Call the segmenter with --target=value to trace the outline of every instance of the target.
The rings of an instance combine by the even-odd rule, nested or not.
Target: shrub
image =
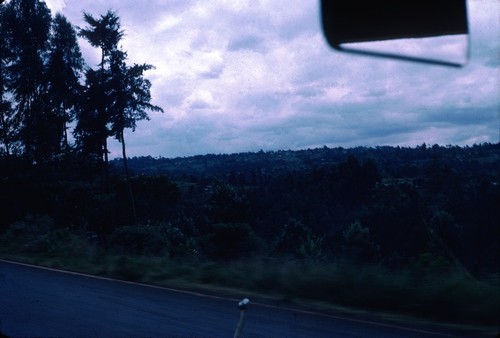
[[[109,242],[112,249],[120,253],[126,253],[140,255],[146,254],[149,255],[158,255],[167,252],[167,246],[168,244],[166,235],[162,232],[160,227],[148,225],[140,225],[138,226],[125,226],[114,229],[109,238]]]
[[[248,224],[244,223],[231,223],[229,224],[217,224],[213,225],[213,231],[203,239],[202,244],[205,253],[211,258],[228,260],[229,259],[235,259],[250,255],[257,246],[257,242],[256,238]]]
[[[191,255],[197,253],[197,245],[194,239],[185,235],[179,228],[169,223],[162,223],[158,224],[152,224],[128,226],[123,226],[115,229],[109,237],[109,245],[111,249],[118,253],[140,255],[167,255],[171,257],[178,257]]]
[[[355,261],[366,262],[370,261],[370,259],[376,256],[379,250],[378,246],[371,240],[370,229],[362,225],[360,221],[356,220],[356,221],[347,226],[342,235],[344,245],[343,247],[344,255],[350,259]]]
[[[302,240],[302,242],[296,253],[299,258],[318,260],[316,259],[321,259],[324,257],[323,250],[323,241],[324,237],[319,237],[312,234],[308,234],[306,238]]]
[[[45,215],[27,215],[21,220],[11,225],[3,236],[0,237],[0,247],[1,251],[9,254],[25,254],[43,257],[49,257],[64,256],[70,258],[85,254],[89,249],[88,244],[82,239],[68,230],[63,228],[55,228],[53,219]]]
[[[48,252],[52,248],[49,239],[50,233],[53,229],[53,219],[45,215],[27,215],[21,220],[12,224],[8,229],[2,238],[1,244],[4,249],[13,250],[17,252],[31,253]]]

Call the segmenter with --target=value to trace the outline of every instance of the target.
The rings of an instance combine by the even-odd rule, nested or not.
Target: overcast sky
[[[499,100],[500,22],[500,0],[468,0],[468,13],[471,38],[471,60],[461,69],[350,55],[336,52],[328,47],[321,32],[319,1],[287,0],[224,1],[148,0],[46,0],[53,14],[60,11],[75,25],[85,27],[81,14],[85,11],[97,17],[110,9],[117,11],[126,34],[122,46],[128,53],[130,63],[150,63],[157,68],[145,74],[152,82],[153,103],[162,107],[166,113],[150,113],[151,120],[139,123],[137,130],[126,134],[129,156],[147,155],[169,157],[267,150],[315,148],[323,146],[338,147],[393,145],[415,146],[421,144],[462,145],[486,142],[499,143],[500,123]],[[80,40],[80,45],[88,66],[95,67],[99,61],[99,51]],[[112,157],[120,156],[118,143],[111,142]]]

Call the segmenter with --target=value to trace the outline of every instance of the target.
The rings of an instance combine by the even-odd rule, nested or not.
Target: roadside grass
[[[446,322],[476,325],[496,326],[500,317],[499,277],[495,276],[485,282],[453,271],[417,273],[410,268],[397,271],[390,271],[378,265],[357,265],[349,261],[327,262],[278,258],[269,259],[264,257],[229,261],[209,261],[195,256],[181,259],[173,259],[166,256],[127,255],[105,250],[66,230],[58,230],[33,234],[33,229],[27,234],[22,224],[0,237],[0,258],[54,268],[169,287],[184,288],[220,293],[246,294],[271,299],[275,302],[288,302],[296,304],[313,303],[329,304],[333,307],[337,306],[402,314]]]

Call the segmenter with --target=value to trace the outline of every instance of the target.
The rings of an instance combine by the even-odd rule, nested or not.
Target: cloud
[[[224,61],[219,52],[215,51],[211,51],[213,52],[206,53],[200,56],[197,62],[198,73],[200,77],[210,79],[214,79],[220,77],[224,69]]]
[[[105,13],[109,8],[117,10],[126,33],[123,44],[131,63],[151,63],[157,68],[146,73],[152,84],[153,103],[164,108],[165,114],[151,113],[151,121],[140,122],[135,133],[128,133],[128,154],[172,157],[211,153],[307,148],[317,146],[395,145],[440,144],[470,144],[476,142],[498,142],[498,64],[500,25],[498,15],[500,5],[496,0],[468,1],[471,42],[471,59],[465,68],[458,69],[343,54],[329,48],[321,32],[319,3],[314,1],[259,0],[253,1],[196,1],[68,0],[59,2],[52,0],[47,2],[51,9],[59,7],[74,25],[84,26],[81,13],[86,10],[96,16]],[[94,67],[99,61],[99,53],[82,40],[81,47],[89,65]],[[453,48],[454,42],[450,40],[439,47],[445,52]],[[119,147],[112,146],[113,156],[119,156]]]
[[[197,90],[187,97],[184,103],[185,109],[190,110],[203,109],[215,107],[215,101],[213,97],[211,92],[207,90],[199,89],[201,90]]]

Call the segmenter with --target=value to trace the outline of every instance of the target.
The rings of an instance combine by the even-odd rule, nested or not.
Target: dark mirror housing
[[[362,54],[453,66],[463,66],[468,60],[469,48],[466,0],[382,0],[378,1],[340,0],[321,0],[321,7],[322,22],[324,34],[330,46],[337,50]],[[448,54],[439,53],[439,44],[447,43],[448,53],[451,45],[456,46],[456,52],[464,54],[455,56]],[[402,52],[397,49],[403,45],[393,42],[397,40],[403,41],[407,44],[421,43],[417,48],[402,48]],[[418,51],[415,55],[407,50]]]

